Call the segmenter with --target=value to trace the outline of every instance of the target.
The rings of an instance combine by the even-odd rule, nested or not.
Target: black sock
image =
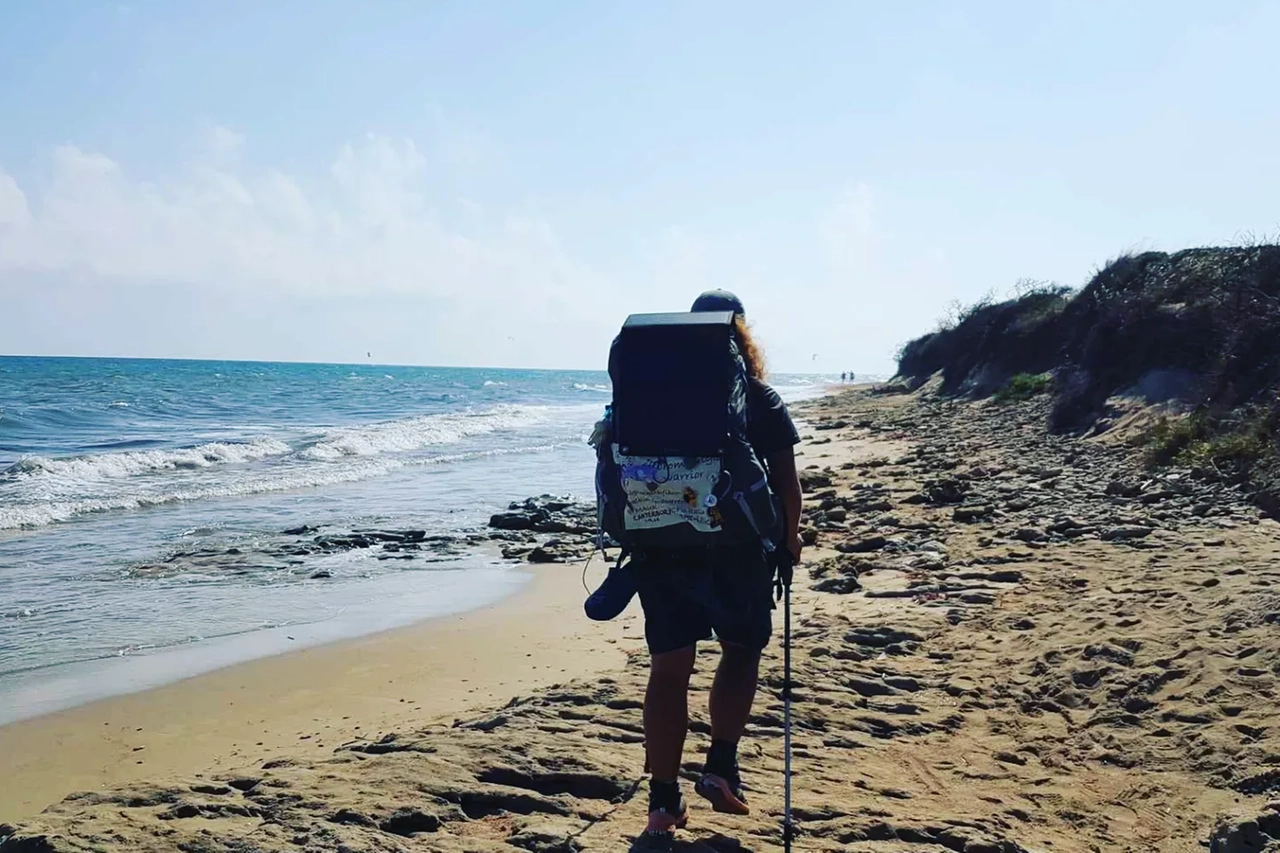
[[[650,780],[649,807],[650,812],[664,809],[669,813],[673,814],[679,811],[681,803],[681,797],[678,781],[662,782],[655,780]]]
[[[708,750],[704,768],[706,772],[727,778],[731,778],[737,774],[737,742],[713,739]]]

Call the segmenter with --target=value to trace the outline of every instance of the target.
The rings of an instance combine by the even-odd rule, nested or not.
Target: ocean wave
[[[108,441],[82,445],[81,449],[97,451],[110,450],[121,451],[158,445],[163,443],[161,439],[149,438],[134,438]]]
[[[483,384],[484,387],[506,387],[508,383],[500,381],[490,380],[486,380]]]
[[[410,459],[387,457],[367,459],[349,459],[340,465],[303,464],[281,471],[259,471],[232,481],[186,488],[61,500],[49,500],[0,506],[0,530],[32,529],[70,520],[76,517],[109,511],[138,510],[184,502],[222,498],[232,498],[321,487],[368,480],[408,466],[444,465],[491,457],[545,452],[558,449],[566,444],[553,442],[532,445],[498,448]]]
[[[375,456],[383,453],[412,451],[438,445],[452,444],[470,437],[529,426],[543,420],[543,409],[527,406],[507,406],[478,413],[446,413],[332,431],[299,454],[308,459],[327,461],[353,456]]]
[[[580,383],[574,383],[572,388],[576,391],[582,392],[611,393],[612,391],[611,387],[607,385],[595,385]]]
[[[273,439],[260,439],[242,443],[212,442],[189,448],[121,452],[66,458],[50,458],[36,455],[24,457],[0,474],[9,479],[44,475],[77,480],[117,479],[169,470],[191,470],[223,464],[257,461],[269,457],[288,453],[292,450],[286,443]]]
[[[45,478],[66,483],[84,483],[174,472],[188,472],[218,466],[275,460],[292,456],[311,461],[331,461],[349,457],[369,457],[381,454],[419,450],[433,446],[451,444],[473,436],[532,425],[544,417],[540,407],[508,406],[475,413],[446,413],[335,429],[319,434],[309,443],[291,445],[277,438],[261,437],[241,442],[215,441],[188,448],[133,450],[56,458],[39,455],[25,456],[0,472],[0,482]]]
[[[399,464],[392,460],[379,460],[364,466],[345,466],[340,469],[316,469],[277,473],[217,485],[148,493],[128,493],[80,499],[46,501],[13,505],[0,505],[0,530],[36,528],[72,519],[79,516],[110,511],[146,509],[181,502],[218,498],[228,498],[353,482],[382,475]]]

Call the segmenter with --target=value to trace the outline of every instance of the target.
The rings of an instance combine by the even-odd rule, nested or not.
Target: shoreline
[[[0,750],[9,772],[0,777],[0,822],[29,818],[74,792],[95,791],[159,776],[197,777],[285,755],[295,758],[326,755],[341,744],[467,712],[572,678],[590,677],[623,666],[628,642],[644,644],[637,625],[638,604],[613,623],[591,623],[582,612],[581,563],[517,566],[531,576],[519,589],[477,609],[428,618],[410,625],[243,661],[184,679],[0,726]],[[603,563],[596,562],[588,576],[588,584],[598,583]]]
[[[452,612],[407,619],[397,615],[387,628],[338,630],[326,622],[261,630],[121,661],[125,671],[137,669],[145,683],[0,723],[0,748],[12,772],[0,780],[0,823],[30,818],[75,792],[100,790],[162,776],[200,777],[283,755],[302,758],[381,731],[419,727],[447,715],[462,715],[512,698],[514,694],[622,669],[629,652],[645,649],[638,601],[612,623],[591,623],[582,612],[582,564],[570,544],[567,563],[508,562],[501,538],[470,553],[477,569],[493,572],[502,561],[512,578],[502,592],[473,602],[474,595]],[[818,401],[852,387],[836,385],[790,402],[799,429],[809,431],[804,416]],[[184,663],[156,667],[157,659],[174,661],[186,653],[226,661],[210,665]],[[271,648],[237,656],[222,654],[230,645],[265,641]],[[608,562],[593,558],[587,584],[597,585]],[[114,661],[90,673],[94,681],[112,678]],[[534,648],[511,658],[502,643],[513,636],[519,648]],[[37,687],[78,680],[74,671]],[[535,544],[547,536],[531,533],[524,543]]]
[[[398,630],[432,620],[469,613],[495,604],[520,592],[531,580],[521,574],[522,565],[501,560],[496,548],[492,553],[478,552],[445,570],[381,576],[367,580],[361,589],[343,589],[353,599],[342,610],[319,620],[264,627],[163,647],[137,654],[92,658],[8,674],[0,700],[0,728],[110,699],[140,693],[254,661]],[[446,576],[457,571],[475,574],[460,583]],[[493,590],[481,590],[482,585],[494,586]],[[395,585],[395,591],[382,589]]]

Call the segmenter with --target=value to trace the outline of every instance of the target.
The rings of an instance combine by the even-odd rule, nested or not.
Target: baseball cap
[[[741,300],[734,294],[725,290],[716,289],[707,291],[700,295],[693,304],[690,312],[712,312],[731,311],[736,314],[745,316],[745,311]]]

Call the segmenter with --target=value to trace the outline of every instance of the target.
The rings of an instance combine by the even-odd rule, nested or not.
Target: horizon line
[[[142,356],[56,355],[9,353],[0,353],[0,359],[48,359],[71,360],[97,360],[175,362],[186,361],[212,363],[257,364],[282,364],[306,366],[323,366],[471,370],[514,371],[549,373],[608,373],[607,368],[560,368],[512,367],[437,364],[391,363],[369,361],[361,362],[239,358]],[[788,376],[839,376],[839,371],[780,371],[775,375]]]

